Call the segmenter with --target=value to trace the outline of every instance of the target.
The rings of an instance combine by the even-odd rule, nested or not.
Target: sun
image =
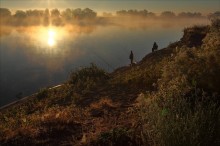
[[[50,46],[54,46],[55,44],[55,40],[52,38],[48,38],[48,45]]]
[[[53,49],[51,50],[55,50],[60,46],[59,44],[65,37],[66,39],[67,34],[66,30],[63,29],[65,28],[51,27],[53,26],[48,27],[44,27],[40,26],[38,28],[34,28],[33,30],[33,34],[32,36],[35,41],[37,41],[37,45],[41,46],[41,47],[49,50]]]
[[[54,30],[49,29],[48,32],[48,36],[51,37],[55,37],[55,33]]]
[[[50,29],[48,31],[48,38],[47,42],[50,47],[54,46],[56,42],[55,41],[55,36],[56,34],[54,30]]]

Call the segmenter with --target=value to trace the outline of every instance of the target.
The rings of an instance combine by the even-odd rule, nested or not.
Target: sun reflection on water
[[[54,30],[49,29],[48,32],[48,41],[47,42],[50,47],[54,46],[56,42],[55,41],[55,34],[56,34]]]
[[[33,42],[32,45],[36,46],[32,48],[36,48],[36,51],[40,54],[56,54],[61,51],[60,48],[60,47],[62,44],[63,40],[67,39],[68,38],[68,34],[67,30],[63,27],[34,27],[30,29],[28,34],[32,34],[29,36],[31,37]]]

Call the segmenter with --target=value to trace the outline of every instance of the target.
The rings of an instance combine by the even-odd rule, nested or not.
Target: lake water
[[[1,27],[0,40],[0,107],[17,99],[16,95],[21,92],[24,97],[37,91],[41,88],[56,85],[66,81],[70,72],[80,67],[89,66],[92,62],[109,72],[121,66],[125,66],[129,64],[129,54],[132,49],[134,53],[134,57],[136,62],[140,61],[144,56],[151,52],[151,49],[154,41],[156,41],[160,49],[165,47],[172,42],[178,41],[181,37],[183,28],[189,26],[196,24],[204,24],[204,21],[198,22],[189,21],[182,24],[165,23],[154,25],[148,25],[144,23],[139,23],[136,25],[130,24],[132,25],[127,26],[123,24],[119,25],[84,25],[86,26],[71,25],[59,27],[43,27],[39,26],[31,27]]]

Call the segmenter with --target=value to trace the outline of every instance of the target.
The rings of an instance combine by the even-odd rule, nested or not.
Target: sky
[[[85,8],[87,7],[92,9],[99,13],[104,12],[113,12],[124,9],[126,10],[130,9],[134,9],[141,10],[145,9],[152,12],[159,13],[160,13],[167,10],[177,12],[175,13],[182,12],[200,12],[204,14],[206,14],[211,13],[216,11],[220,11],[220,0],[0,0],[0,7],[8,8],[12,10],[23,9],[34,9],[57,8],[61,10],[68,8]]]

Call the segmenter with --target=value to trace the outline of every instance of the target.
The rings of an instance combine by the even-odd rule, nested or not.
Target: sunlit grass
[[[216,145],[219,141],[219,123],[220,119],[219,98],[219,70],[220,65],[219,52],[219,43],[218,39],[219,31],[214,29],[207,34],[203,42],[202,46],[191,48],[185,46],[169,47],[176,45],[171,45],[165,49],[153,53],[144,58],[140,64],[132,67],[127,67],[111,74],[106,73],[93,64],[89,67],[80,69],[71,73],[68,81],[62,86],[56,89],[42,89],[36,96],[25,103],[13,106],[8,109],[0,113],[0,142],[9,145],[29,144],[57,144],[76,145],[82,142],[93,145],[128,145],[132,143],[134,145]],[[129,99],[130,95],[129,91],[144,91],[135,103]],[[48,36],[56,35],[46,30]],[[121,105],[130,103],[129,108]],[[82,106],[82,102],[87,103]]]

